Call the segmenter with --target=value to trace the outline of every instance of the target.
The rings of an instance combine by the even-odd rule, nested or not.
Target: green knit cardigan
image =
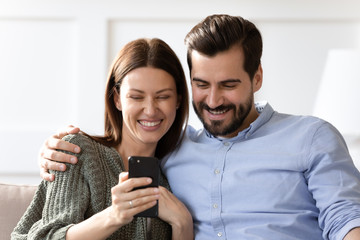
[[[111,205],[111,188],[118,183],[119,175],[124,169],[122,161],[120,156],[115,149],[103,145],[81,134],[67,135],[64,139],[81,147],[81,153],[77,154],[78,162],[76,165],[67,164],[67,170],[64,172],[54,172],[55,176],[55,181],[51,182],[43,181],[40,184],[32,202],[22,217],[11,235],[11,239],[65,239],[66,232],[70,226],[80,222],[103,210]],[[107,239],[139,240],[146,239],[147,218],[135,218],[132,222],[120,228]],[[171,229],[170,225],[157,218],[151,219],[150,235],[152,239],[171,239]],[[164,176],[160,176],[160,184],[170,190],[169,185]]]

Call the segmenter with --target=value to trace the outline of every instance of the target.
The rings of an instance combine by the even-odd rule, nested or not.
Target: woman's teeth
[[[159,125],[161,121],[152,122],[144,121],[139,121],[140,124],[144,126],[151,127],[158,125]]]

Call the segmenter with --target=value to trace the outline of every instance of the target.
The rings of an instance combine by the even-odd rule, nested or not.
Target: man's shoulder
[[[272,121],[276,121],[282,122],[285,124],[294,124],[313,125],[321,125],[326,123],[326,121],[320,118],[314,116],[306,115],[299,115],[283,113],[275,112],[274,113],[272,117]]]
[[[296,115],[280,113],[275,112],[272,117],[270,121],[266,124],[265,124],[263,129],[267,131],[278,132],[284,134],[284,137],[292,137],[296,136],[298,140],[301,136],[305,138],[311,138],[320,132],[325,131],[325,132],[338,134],[336,128],[328,122],[320,118],[314,116],[306,115]]]

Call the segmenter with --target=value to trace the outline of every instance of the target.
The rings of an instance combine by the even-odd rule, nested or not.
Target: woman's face
[[[163,70],[151,67],[143,67],[132,70],[125,76],[120,87],[120,96],[115,97],[115,102],[118,109],[122,111],[123,121],[122,141],[128,141],[129,140],[136,144],[156,144],[165,134],[169,129],[173,123],[176,115],[176,110],[179,100],[176,89],[175,80],[170,74]]]

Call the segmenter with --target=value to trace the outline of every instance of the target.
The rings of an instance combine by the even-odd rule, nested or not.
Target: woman
[[[179,60],[169,46],[159,39],[140,39],[131,42],[124,46],[113,63],[108,77],[105,98],[105,134],[101,137],[84,134],[69,135],[64,139],[81,147],[82,151],[77,156],[78,161],[77,165],[68,165],[66,172],[55,172],[55,182],[42,181],[31,204],[11,235],[13,239],[122,239],[193,239],[192,218],[186,207],[169,192],[169,186],[165,178],[161,175],[159,188],[147,188],[131,191],[136,187],[149,185],[151,178],[138,178],[128,179],[128,157],[133,155],[142,156],[153,156],[161,158],[174,149],[181,140],[183,127],[185,127],[188,117],[188,95],[184,73]],[[147,219],[133,216],[157,204],[159,200],[159,218]]]

